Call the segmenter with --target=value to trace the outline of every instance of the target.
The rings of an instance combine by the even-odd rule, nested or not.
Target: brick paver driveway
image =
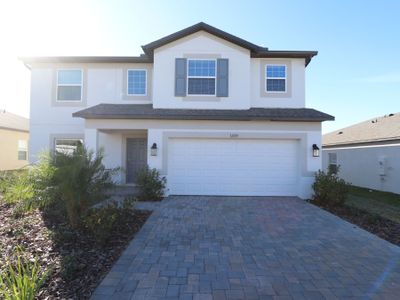
[[[170,197],[161,203],[95,292],[93,299],[283,299],[314,299],[359,298],[400,299],[400,248],[395,246],[297,198],[205,197]]]

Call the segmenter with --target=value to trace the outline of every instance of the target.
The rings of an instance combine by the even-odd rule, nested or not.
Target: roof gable
[[[268,48],[258,46],[245,40],[221,30],[215,27],[209,25],[203,22],[201,22],[174,33],[152,42],[141,47],[148,56],[152,57],[155,49],[178,40],[195,33],[200,31],[204,31],[215,36],[237,45],[241,47],[249,50],[255,53],[262,51],[267,51]]]

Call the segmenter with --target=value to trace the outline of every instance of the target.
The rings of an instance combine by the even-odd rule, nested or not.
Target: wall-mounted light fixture
[[[312,145],[313,157],[319,157],[320,155],[320,151],[319,147],[315,144]]]
[[[152,145],[150,151],[151,149],[151,156],[157,156],[158,148],[157,150],[157,145],[156,143],[152,143],[154,144]]]

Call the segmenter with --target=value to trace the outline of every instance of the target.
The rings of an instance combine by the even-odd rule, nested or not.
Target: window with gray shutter
[[[196,59],[176,58],[175,63],[175,96],[183,97],[187,95],[193,95],[197,96],[204,95],[222,97],[228,97],[229,93],[229,59]]]

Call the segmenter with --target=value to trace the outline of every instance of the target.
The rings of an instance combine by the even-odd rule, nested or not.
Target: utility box
[[[386,174],[386,157],[382,156],[378,157],[378,174],[381,176],[385,176]]]

